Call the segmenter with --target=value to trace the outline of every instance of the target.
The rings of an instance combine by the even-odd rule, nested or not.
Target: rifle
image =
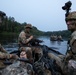
[[[69,2],[66,2],[64,6],[61,8],[66,11],[65,17],[67,17],[69,14],[69,10],[71,10],[71,8],[70,8],[72,4],[71,1],[67,1]]]
[[[30,46],[40,46],[39,42],[40,43],[44,42],[43,41],[36,38],[35,38],[30,41],[28,42],[32,45]]]
[[[35,36],[34,38],[30,40],[27,44],[30,43],[32,47],[33,46],[38,46],[40,42],[41,43],[44,41],[37,39]],[[26,32],[26,36],[29,38],[31,35],[32,34],[27,34]]]

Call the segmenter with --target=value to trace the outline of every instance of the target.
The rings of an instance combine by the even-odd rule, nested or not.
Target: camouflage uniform
[[[16,61],[15,63],[9,66],[2,70],[2,75],[33,75],[33,70],[32,65],[28,63],[23,64],[22,65],[20,61]]]
[[[51,53],[48,53],[48,56],[53,59],[55,59],[57,63],[61,68],[66,75],[76,75],[76,11],[72,12],[70,12],[68,16],[66,16],[65,20],[69,31],[70,30],[72,32],[71,37],[69,41],[68,46],[69,46],[67,52],[65,56],[61,55],[57,56]],[[61,60],[64,59],[64,61]]]
[[[10,54],[8,54],[6,50],[1,46],[1,43],[0,46],[0,68],[4,68],[5,66],[3,62],[6,60],[2,60],[6,58],[9,59],[10,58]]]
[[[6,51],[5,49],[4,51],[4,49],[1,45],[0,43],[0,75],[2,74],[2,68],[3,70],[6,66],[4,63],[5,59],[8,58],[6,59],[10,58],[10,56]]]
[[[0,43],[0,68],[4,68],[5,66],[3,63],[4,60],[1,59],[8,58],[9,58],[9,54],[7,52],[1,45]],[[2,24],[2,20],[5,15],[6,17],[6,14],[4,12],[0,11],[0,26]]]
[[[33,56],[32,52],[38,53],[42,53],[42,51],[40,47],[33,47],[29,42],[33,39],[33,35],[31,35],[29,30],[28,31],[28,27],[30,29],[32,29],[32,28],[31,24],[27,24],[24,28],[26,29],[20,33],[19,36],[18,41],[19,47],[26,47],[24,48],[28,51],[28,55],[27,55],[29,59],[32,59],[32,54]]]
[[[20,53],[20,58],[19,59],[21,59],[20,61],[19,60],[15,60],[14,63],[12,65],[10,65],[9,66],[2,70],[2,75],[33,75],[33,68],[32,65],[30,63],[28,63],[30,61],[27,59],[27,51],[25,51],[25,49],[22,49],[21,53]],[[21,61],[21,60],[23,60]],[[25,60],[25,61],[24,61]]]
[[[12,58],[10,61],[9,59],[10,63],[13,63],[16,58],[17,60],[18,56],[14,54],[9,54],[1,45],[0,43],[0,75],[2,75],[2,70],[7,67],[9,63],[7,63],[8,59]],[[6,63],[8,64],[5,64]]]
[[[2,69],[3,69],[8,66],[3,63],[6,61],[6,59],[13,58],[17,58],[19,56],[12,54],[8,54],[8,53],[1,45],[0,43],[0,75],[2,74]],[[4,18],[5,18],[6,14],[4,12],[0,11],[0,27],[2,23]]]

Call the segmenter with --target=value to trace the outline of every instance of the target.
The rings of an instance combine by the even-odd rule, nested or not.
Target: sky
[[[59,31],[66,30],[67,28],[65,21],[65,12],[66,11],[62,10],[62,6],[64,6],[67,1],[70,1],[68,0],[0,0],[0,11],[1,11],[5,12],[8,17],[10,17],[10,16],[15,18],[15,22],[16,21],[20,23],[24,23],[24,22],[32,24],[32,26],[34,26],[38,28],[39,30],[47,32],[45,31]],[[76,0],[69,0],[72,2],[71,11],[75,11],[76,9]]]

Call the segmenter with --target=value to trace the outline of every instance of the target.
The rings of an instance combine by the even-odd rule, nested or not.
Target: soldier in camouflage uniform
[[[18,60],[16,61],[11,65],[7,67],[2,71],[2,75],[34,75],[33,68],[31,64],[27,62],[23,61],[20,61]],[[20,53],[20,58],[23,59],[27,59],[27,50],[26,49],[22,49]]]
[[[6,65],[4,63],[5,60],[7,59],[14,58],[12,59],[18,58],[18,56],[14,54],[9,54],[1,45],[0,43],[0,69],[2,69],[6,67]]]
[[[8,52],[4,49],[2,45],[0,43],[0,75],[1,75],[2,69],[4,69],[6,66],[4,63],[5,60],[8,59],[13,58],[17,58],[19,56],[12,54],[8,54]],[[3,21],[4,16],[6,16],[6,14],[4,12],[0,11],[0,27]]]
[[[65,56],[60,56],[58,57],[51,53],[48,53],[49,57],[55,59],[58,65],[62,68],[63,72],[67,75],[76,75],[76,11],[72,12],[68,12],[70,13],[67,15],[65,19],[67,26],[68,30],[71,31],[71,37],[68,43],[68,49]],[[64,60],[63,62],[61,58],[64,58]]]
[[[36,47],[31,45],[30,41],[35,38],[34,37],[34,36],[30,34],[31,28],[32,30],[32,25],[31,24],[27,24],[24,28],[24,32],[23,30],[19,35],[18,42],[20,49],[22,47],[26,47],[24,48],[28,51],[28,55],[27,55],[30,60],[34,57],[32,56],[34,51],[34,53],[42,54],[42,49],[36,46]]]
[[[69,70],[68,71],[72,73],[72,75],[76,75],[76,72],[75,71],[76,71],[76,11],[72,12],[69,13],[69,15],[65,19],[69,31],[70,30],[72,34],[71,34],[71,37],[68,44],[69,47],[68,47],[67,55],[66,55],[66,58],[68,60],[68,67],[69,67]],[[74,70],[72,71],[72,70]],[[70,71],[69,70],[70,70]],[[70,75],[71,75],[71,74]]]

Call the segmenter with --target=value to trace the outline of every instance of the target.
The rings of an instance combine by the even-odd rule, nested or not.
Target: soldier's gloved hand
[[[10,58],[13,59],[18,59],[19,57],[15,54],[10,54]]]
[[[33,39],[33,36],[30,36],[30,39]]]

